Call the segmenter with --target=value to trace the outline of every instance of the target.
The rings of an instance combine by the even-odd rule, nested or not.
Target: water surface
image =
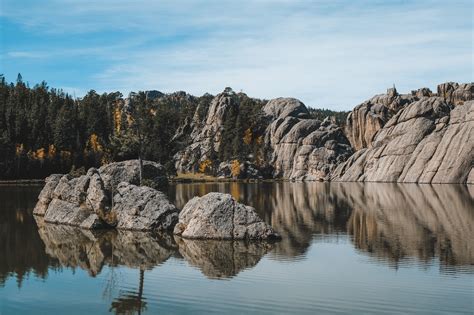
[[[105,231],[93,232],[70,227],[46,224],[31,214],[41,187],[0,186],[0,314],[85,314],[226,313],[359,313],[363,314],[402,313],[443,314],[447,313],[472,314],[474,305],[474,187],[455,185],[414,185],[338,183],[221,183],[217,184],[180,184],[169,186],[169,198],[180,208],[192,197],[213,191],[228,192],[240,201],[255,207],[262,218],[276,229],[284,238],[276,244],[221,241],[192,241],[146,233]]]

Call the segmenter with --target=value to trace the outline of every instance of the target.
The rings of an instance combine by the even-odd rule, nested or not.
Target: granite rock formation
[[[189,239],[224,239],[228,240],[261,239],[279,239],[280,237],[276,232],[257,215],[254,208],[238,203],[231,195],[219,193],[210,193],[202,197],[195,197],[188,201],[179,214],[179,221],[174,230],[174,234]]]
[[[353,152],[341,128],[332,123],[327,119],[322,122],[318,120],[309,118],[309,113],[305,105],[296,99],[286,98],[278,98],[267,103],[263,110],[272,122],[267,128],[265,136],[265,145],[272,151],[270,162],[274,169],[272,177],[300,180],[327,180],[330,173],[338,164],[346,160]]]
[[[330,172],[340,163],[348,158],[352,153],[352,149],[342,129],[328,120],[322,122],[315,119],[311,119],[307,107],[301,102],[292,98],[277,98],[266,103],[262,110],[266,129],[262,145],[268,154],[266,164],[258,169],[254,167],[248,167],[250,162],[242,161],[242,178],[263,178],[267,177],[303,180],[327,180]],[[218,153],[221,147],[225,116],[226,112],[231,108],[239,108],[239,103],[235,93],[231,91],[224,91],[213,99],[205,117],[201,122],[198,113],[201,109],[196,109],[196,114],[192,121],[188,121],[178,131],[176,138],[180,138],[186,131],[190,135],[188,145],[174,156],[176,169],[180,172],[195,172],[199,168],[199,163],[211,157],[213,152]],[[217,176],[232,177],[229,169],[230,161],[221,161]]]
[[[200,162],[209,157],[212,151],[218,152],[221,142],[221,138],[224,122],[225,113],[231,107],[238,106],[234,91],[226,91],[217,95],[212,101],[207,112],[206,117],[201,118],[199,114],[202,108],[198,107],[192,121],[188,121],[178,131],[174,138],[180,138],[182,133],[190,133],[189,145],[183,150],[177,153],[174,158],[176,162],[176,169],[181,172],[189,172],[196,171]]]
[[[426,97],[405,106],[394,115],[375,135],[370,148],[365,148],[358,151],[350,158],[339,166],[332,176],[332,180],[341,181],[409,182],[426,183],[474,183],[473,165],[474,161],[474,101],[469,101],[454,106],[441,97]]]
[[[153,230],[169,231],[173,229],[178,220],[178,212],[176,207],[170,203],[165,194],[152,188],[144,186],[136,186],[123,181],[117,187],[117,192],[114,196],[114,205],[112,209],[112,213],[115,217],[116,222],[115,226],[117,229],[138,230],[146,231]]]
[[[110,164],[97,169],[93,168],[89,169],[86,175],[75,178],[69,175],[52,175],[46,179],[46,184],[39,196],[39,200],[34,210],[35,215],[44,216],[45,222],[78,226],[85,229],[93,229],[111,227],[116,227],[120,229],[143,230],[168,230],[172,229],[177,220],[178,210],[169,202],[164,194],[150,187],[139,187],[130,183],[139,182],[139,173],[138,160]],[[144,177],[158,181],[162,181],[162,166],[154,162],[144,161]]]

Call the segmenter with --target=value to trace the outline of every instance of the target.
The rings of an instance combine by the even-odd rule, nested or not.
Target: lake
[[[46,224],[31,214],[42,186],[0,186],[0,314],[123,314],[254,313],[258,314],[339,313],[381,314],[385,313],[456,314],[474,314],[474,186],[444,185],[273,182],[269,183],[203,183],[170,185],[168,192],[170,198],[180,209],[192,197],[214,191],[230,193],[241,202],[255,207],[262,218],[282,235],[282,241],[275,243],[219,241],[193,241],[138,232],[114,231],[91,232],[71,227]]]

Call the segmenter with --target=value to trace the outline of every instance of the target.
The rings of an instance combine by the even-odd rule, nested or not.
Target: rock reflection
[[[180,253],[189,264],[198,268],[203,274],[209,278],[216,279],[230,278],[236,275],[243,270],[254,267],[267,252],[272,249],[273,244],[265,242],[226,241],[214,240],[191,240],[175,237]]]
[[[469,265],[474,264],[474,202],[473,197],[465,186],[457,185],[403,185],[389,184],[381,185],[367,184],[362,188],[356,185],[343,187],[343,193],[345,197],[350,199],[354,206],[354,210],[347,224],[347,230],[352,236],[356,247],[377,257],[397,262],[405,258],[415,257],[424,262],[428,262],[436,255],[444,265]]]
[[[95,232],[74,227],[44,223],[43,219],[37,216],[38,232],[46,247],[46,253],[52,257],[58,259],[61,265],[74,268],[79,267],[88,271],[92,277],[100,273],[104,265],[116,266],[123,265],[134,268],[145,269],[150,269],[166,261],[175,251],[176,247],[171,237],[159,237],[146,232],[108,230]]]
[[[422,263],[430,263],[435,256],[445,266],[469,266],[474,264],[474,198],[474,190],[471,186],[455,185],[427,185],[405,184],[363,183],[298,183],[280,182],[276,183],[242,184],[236,183],[177,185],[172,188],[177,201],[182,204],[195,195],[202,195],[211,191],[230,192],[235,198],[256,208],[260,215],[282,235],[283,240],[275,245],[272,255],[278,259],[296,259],[305,254],[316,235],[330,235],[349,234],[354,245],[360,251],[378,259],[396,264],[406,259],[416,258]]]

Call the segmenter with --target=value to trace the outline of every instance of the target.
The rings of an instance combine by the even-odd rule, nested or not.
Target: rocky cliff
[[[348,116],[344,126],[337,125],[328,118],[322,121],[312,118],[306,106],[295,98],[279,98],[263,102],[260,112],[261,139],[255,152],[237,161],[240,165],[240,176],[233,174],[231,158],[222,159],[222,149],[230,140],[223,136],[229,118],[228,111],[240,112],[242,104],[237,94],[228,89],[214,98],[204,117],[198,115],[204,111],[198,108],[194,117],[178,130],[177,139],[187,134],[188,142],[174,157],[178,172],[196,172],[205,161],[219,159],[214,175],[239,178],[254,177],[280,178],[294,180],[376,181],[391,182],[446,183],[474,183],[473,162],[474,143],[473,126],[473,100],[474,83],[461,84],[450,82],[438,85],[436,94],[426,87],[401,95],[394,87],[387,90],[386,94],[377,95],[357,106]],[[245,141],[242,135],[234,134],[234,140]]]
[[[329,120],[321,121],[311,118],[307,107],[301,102],[292,98],[277,98],[266,103],[258,115],[262,134],[254,139],[258,144],[258,152],[248,157],[256,162],[240,161],[240,168],[247,177],[263,177],[282,178],[304,180],[327,180],[330,173],[340,163],[346,160],[353,152],[349,142],[344,134],[343,129]],[[182,173],[198,171],[199,165],[208,160],[213,160],[222,153],[223,147],[228,140],[223,135],[228,118],[227,112],[232,111],[237,112],[241,110],[241,103],[237,94],[231,91],[224,91],[213,99],[207,112],[207,116],[202,120],[197,119],[200,108],[196,110],[195,118],[179,129],[176,138],[183,138],[187,131],[189,140],[188,144],[174,156],[176,169]],[[229,161],[222,161],[221,165],[217,167],[215,173],[226,177],[231,176]],[[231,141],[243,135],[235,135]],[[242,143],[246,139],[236,139]]]
[[[405,104],[398,109],[389,111],[389,107],[381,106],[387,114],[385,119],[389,118],[385,124],[381,118],[381,124],[370,130],[372,134],[370,143],[365,143],[357,130],[368,129],[370,119],[359,123],[348,124],[353,116],[349,116],[347,128],[351,131],[353,142],[360,148],[350,159],[339,165],[337,169],[332,175],[332,180],[341,181],[402,182],[431,183],[474,183],[473,165],[474,161],[474,102],[468,100],[472,98],[473,84],[461,84],[447,83],[439,86],[437,95],[425,90],[414,91],[411,96],[403,96]],[[351,114],[355,115],[360,108],[356,108]]]

